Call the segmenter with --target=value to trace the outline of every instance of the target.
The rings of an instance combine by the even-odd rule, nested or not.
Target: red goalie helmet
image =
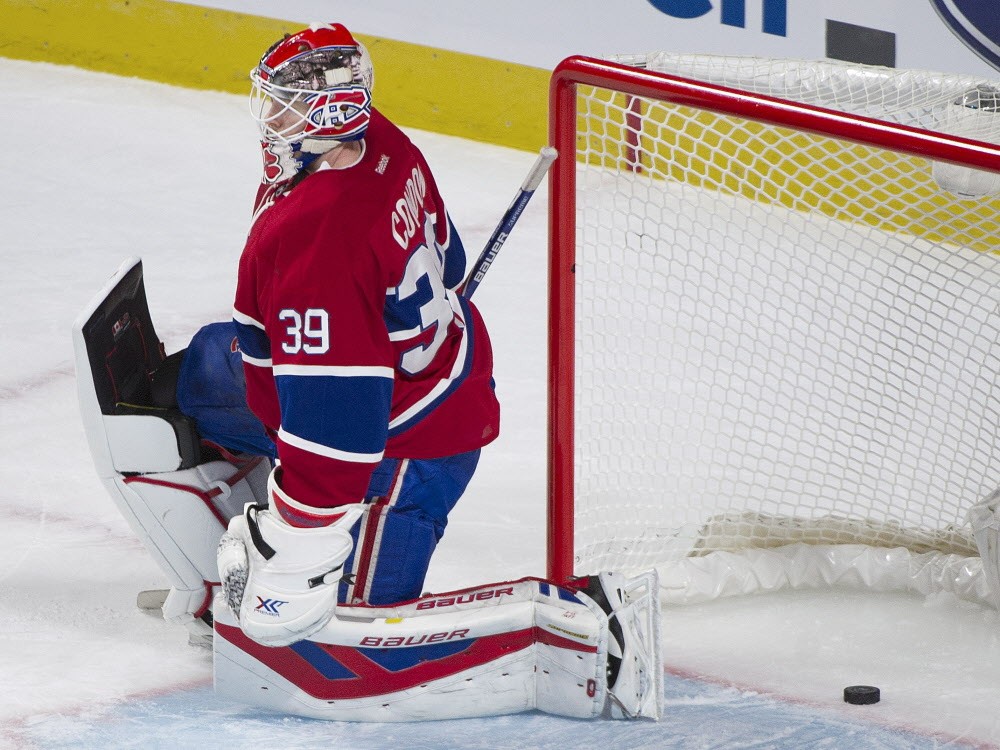
[[[363,137],[370,119],[373,68],[367,51],[343,25],[327,24],[314,26],[278,41],[262,57],[252,72],[251,114],[259,124],[264,142],[266,163],[269,151],[273,160],[284,161],[281,172],[297,171],[314,159],[345,141],[357,140]]]

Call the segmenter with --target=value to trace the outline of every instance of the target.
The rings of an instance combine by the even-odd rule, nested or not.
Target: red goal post
[[[750,192],[763,197],[772,214],[753,226],[761,227],[762,236],[774,231],[772,224],[789,225],[816,206],[810,192],[822,180],[815,163],[829,161],[833,147],[827,147],[825,138],[849,152],[855,143],[881,154],[891,154],[888,161],[879,156],[874,170],[888,169],[892,182],[903,186],[919,183],[913,197],[889,190],[890,195],[874,210],[878,222],[889,222],[872,231],[873,218],[861,215],[866,209],[842,208],[851,199],[863,207],[870,202],[863,190],[885,193],[884,177],[869,179],[864,170],[839,162],[825,173],[830,184],[842,184],[845,174],[857,179],[858,188],[849,184],[844,191],[848,198],[837,198],[839,208],[820,208],[820,222],[830,237],[842,237],[841,224],[863,226],[862,240],[870,233],[887,231],[893,238],[898,235],[904,256],[930,245],[947,255],[954,244],[955,230],[948,222],[954,219],[959,225],[982,223],[981,215],[989,225],[982,233],[974,226],[971,259],[964,259],[951,277],[964,279],[968,274],[985,280],[983,285],[991,287],[997,270],[992,268],[994,257],[977,265],[978,259],[995,253],[998,246],[991,223],[997,217],[997,201],[993,195],[972,198],[927,196],[934,191],[922,176],[898,175],[908,156],[933,163],[1000,172],[1000,146],[977,139],[620,63],[577,56],[562,61],[553,73],[550,86],[550,143],[560,154],[549,176],[548,575],[557,580],[594,571],[587,566],[638,565],[640,567],[674,562],[677,558],[713,552],[700,541],[691,543],[692,549],[669,552],[657,561],[655,553],[643,557],[631,557],[634,547],[654,548],[660,539],[665,547],[674,548],[678,537],[690,541],[709,525],[691,521],[689,517],[676,523],[664,519],[679,505],[687,505],[686,495],[675,491],[663,493],[655,480],[639,480],[639,490],[627,485],[629,475],[648,471],[678,472],[684,466],[685,451],[664,455],[654,450],[629,462],[630,448],[623,448],[625,469],[610,468],[603,486],[599,480],[596,494],[604,498],[589,522],[599,537],[600,527],[617,522],[620,510],[613,499],[618,488],[623,506],[646,489],[645,484],[654,484],[651,498],[640,501],[634,538],[613,530],[610,537],[593,543],[603,551],[587,560],[576,548],[580,542],[579,428],[578,410],[581,377],[600,394],[593,399],[606,407],[612,392],[600,390],[606,385],[580,369],[579,287],[606,283],[597,273],[592,275],[582,256],[580,238],[599,248],[612,246],[615,252],[632,242],[641,250],[641,266],[635,273],[626,270],[611,273],[638,278],[638,292],[615,291],[615,302],[597,300],[598,317],[618,320],[586,346],[598,361],[606,344],[629,325],[656,330],[669,315],[702,320],[692,330],[676,334],[668,346],[660,350],[659,361],[674,351],[676,340],[702,336],[701,330],[719,328],[724,331],[721,342],[702,340],[694,348],[717,350],[740,349],[741,344],[726,339],[732,328],[739,326],[739,314],[718,322],[714,313],[695,310],[701,303],[688,297],[689,291],[676,291],[674,277],[666,272],[650,285],[644,280],[654,266],[657,274],[681,261],[656,255],[669,242],[656,235],[658,218],[645,207],[638,214],[627,214],[631,206],[644,201],[648,206],[657,202],[650,195],[675,183],[693,208],[689,215],[684,203],[672,213],[686,220],[715,200],[717,208],[707,208],[705,227],[692,228],[690,236],[715,237],[734,221],[719,229],[711,218],[751,210],[743,207]],[[892,489],[884,489],[884,476],[872,480],[859,476],[855,485],[844,490],[833,488],[817,467],[822,458],[810,455],[803,465],[784,441],[801,437],[797,422],[815,423],[811,437],[824,437],[822,418],[814,416],[816,396],[795,394],[790,399],[802,404],[802,415],[785,407],[780,388],[772,402],[760,409],[767,414],[767,425],[778,422],[771,412],[780,411],[791,434],[774,440],[760,428],[756,417],[743,421],[749,400],[745,394],[766,389],[769,377],[780,371],[779,365],[763,364],[760,382],[724,383],[722,386],[713,381],[686,383],[658,373],[652,391],[631,393],[626,404],[598,429],[592,423],[582,427],[590,441],[586,459],[605,466],[617,460],[613,456],[621,440],[629,438],[628,415],[646,417],[646,407],[653,407],[664,383],[668,390],[682,394],[689,386],[696,399],[711,401],[721,393],[724,397],[742,386],[741,399],[726,415],[692,418],[686,411],[683,419],[712,423],[716,432],[704,439],[716,442],[712,450],[731,445],[727,431],[751,436],[733,449],[739,467],[730,480],[722,476],[732,467],[726,455],[714,453],[701,474],[696,471],[683,482],[670,483],[671,490],[695,485],[701,476],[752,497],[755,494],[753,473],[758,470],[744,462],[760,438],[778,459],[763,461],[760,471],[765,474],[776,465],[789,477],[787,486],[776,487],[765,478],[758,494],[768,502],[785,507],[794,489],[803,489],[823,501],[806,509],[804,523],[797,513],[758,508],[754,504],[706,506],[713,519],[739,516],[737,534],[747,537],[736,547],[757,547],[756,539],[764,534],[763,548],[798,542],[848,544],[856,542],[876,547],[910,546],[920,552],[938,547],[937,537],[945,540],[940,547],[944,554],[970,555],[971,536],[957,527],[961,526],[961,518],[926,519],[901,500],[900,508],[870,514],[845,511],[845,500],[838,492],[850,494],[851,498],[871,490],[873,495],[886,494],[888,504],[895,502]],[[913,393],[926,389],[923,372],[917,386],[895,384],[894,362],[882,378],[900,392],[903,406],[891,401],[881,391],[857,396],[858,382],[847,379],[829,386],[829,390],[841,389],[847,404],[864,403],[857,411],[863,423],[872,422],[871,432],[862,436],[838,434],[837,438],[873,444],[873,437],[897,431],[905,444],[908,436],[926,428],[926,420],[893,427],[897,415],[910,407],[906,406]],[[928,447],[923,442],[898,448],[888,439],[889,459],[878,445],[871,449],[876,474],[894,472],[898,479],[913,466],[925,466]],[[941,461],[943,473],[954,472],[960,468],[951,453],[978,452],[991,442],[987,427],[974,413],[959,416],[970,435],[968,444],[958,437],[959,446]],[[977,498],[961,497],[966,507],[1000,485],[1000,474],[988,456],[975,458],[989,468],[977,482],[966,482],[959,493],[942,484],[943,494],[979,494]],[[746,256],[721,252],[723,262],[718,270],[705,269],[699,260],[693,260],[702,280],[714,284],[721,277],[729,278],[732,269],[726,266],[726,258],[743,268],[753,263],[757,239],[746,240]],[[904,215],[915,204],[930,206],[922,210],[927,216],[939,212],[948,216],[926,231],[913,229],[912,223],[899,231],[900,224],[886,212],[898,211]],[[590,189],[580,183],[583,169],[592,171],[596,190],[609,186],[605,204],[599,202],[587,209],[595,224],[582,224],[581,191]],[[815,355],[791,364],[814,375],[836,357],[836,341]],[[672,120],[675,108],[692,134],[686,152],[680,138],[666,147],[656,140],[667,133],[668,139],[673,139]],[[672,308],[657,308],[649,322],[642,321],[643,310],[633,307],[628,297],[638,295],[653,306],[668,297],[672,302],[682,301]],[[872,349],[857,354],[862,365],[881,359],[878,333],[867,329],[857,334],[866,341],[875,340]],[[889,351],[911,350],[923,353],[928,348],[920,331],[912,333],[912,341],[888,343]],[[743,174],[754,170],[763,153],[767,168],[780,177],[774,184],[762,187],[754,175]],[[973,357],[978,355],[980,343],[994,336],[994,319],[970,336]],[[972,366],[968,378],[961,378],[977,395],[989,390],[976,385],[986,378],[982,364]],[[619,371],[633,366],[632,358],[642,346],[641,343],[607,357],[617,357],[614,367]],[[746,270],[748,280],[716,293],[732,298],[734,289],[740,293],[757,284],[758,270]],[[781,260],[766,259],[765,268],[773,264],[794,281],[796,276],[793,256],[782,256]],[[885,536],[887,527],[890,531],[915,523],[917,543],[911,546],[906,537]],[[844,464],[834,469],[853,468],[859,462],[857,454],[840,452],[832,446],[831,454]],[[748,344],[746,370],[757,366],[758,349],[767,349],[759,340]],[[694,360],[690,370],[710,370],[713,363],[718,367],[721,357]],[[654,435],[677,411],[656,412],[649,419],[661,422],[652,426]],[[977,402],[974,406],[981,412],[986,407],[990,421],[1000,413],[994,410],[991,393],[982,396],[987,406]],[[970,309],[988,308],[992,302],[991,293],[969,303]],[[785,539],[771,530],[757,532],[757,522],[787,531],[795,528]],[[840,273],[852,259],[831,261],[825,270]],[[745,369],[738,352],[723,364],[735,370]],[[859,288],[865,290],[873,284],[868,271],[857,275]],[[774,291],[765,288],[755,300],[763,310]],[[691,152],[707,153],[705,165],[692,167]],[[824,239],[814,240],[811,228],[801,235],[825,252]],[[704,446],[694,439],[686,449],[696,459]],[[878,388],[879,375],[868,375],[862,388]],[[935,273],[914,265],[913,276],[919,280]],[[946,317],[930,323],[950,331],[951,321]],[[941,409],[936,402],[929,409],[937,426]],[[675,434],[668,429],[663,449],[667,454]],[[808,142],[799,154],[794,144],[804,133]],[[720,168],[710,152],[729,154]],[[846,307],[831,316],[847,320],[852,313]],[[789,338],[797,340],[796,323],[788,324]],[[828,242],[829,245],[852,247],[852,240]],[[818,519],[818,532],[800,529]],[[821,290],[820,298],[839,294],[840,286],[830,292]],[[726,164],[739,167],[735,176],[726,173]],[[889,267],[888,279],[906,273]],[[731,145],[718,140],[738,132]],[[890,307],[884,314],[893,322],[898,316]],[[832,405],[842,423],[842,403]],[[679,254],[686,253],[683,240],[676,240]],[[809,185],[803,188],[798,173],[805,173]],[[652,115],[653,108],[666,107],[666,114]],[[861,525],[867,530],[857,539],[853,532]],[[991,349],[987,358],[990,367],[997,363]],[[710,186],[706,174],[720,171]],[[635,363],[636,367],[648,373],[647,363]],[[758,145],[747,145],[764,132]],[[843,210],[852,215],[845,217],[832,215]],[[930,348],[935,359],[939,357],[935,344]],[[664,466],[652,466],[663,455]],[[679,236],[673,227],[663,233]],[[707,122],[704,114],[723,123]],[[797,134],[772,137],[772,132]],[[778,194],[788,187],[791,197]],[[829,495],[829,507],[819,507]],[[882,307],[879,294],[873,307]],[[601,120],[592,127],[584,121]],[[626,195],[616,185],[628,186]],[[868,405],[876,404],[877,410],[867,411]],[[913,295],[918,297],[925,293],[919,288]],[[937,478],[926,482],[937,487]],[[817,276],[831,275],[818,269]],[[892,471],[884,469],[894,460]],[[704,144],[693,143],[704,136]],[[626,204],[619,216],[619,204]],[[871,264],[881,268],[882,260]],[[778,349],[792,346],[779,343]],[[605,471],[603,468],[593,470],[594,474]],[[753,184],[750,191],[742,183]],[[978,289],[979,281],[969,283]],[[797,310],[792,317],[803,317]],[[649,529],[641,528],[646,519]],[[777,293],[783,293],[785,287],[778,288]]]

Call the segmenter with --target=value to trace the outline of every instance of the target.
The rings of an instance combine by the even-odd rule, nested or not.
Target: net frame
[[[575,275],[577,227],[576,200],[578,158],[566,158],[577,153],[578,86],[593,86],[617,91],[639,98],[660,100],[761,123],[888,149],[941,162],[1000,172],[1000,147],[970,139],[746,91],[595,58],[573,57],[562,62],[553,73],[550,86],[550,142],[562,156],[554,166],[549,185],[550,290],[549,309],[548,498],[547,561],[548,575],[555,580],[566,580],[578,573],[574,566],[574,511],[575,445],[574,426],[576,361],[575,340],[576,279]],[[634,143],[625,143],[626,158],[639,165]],[[637,129],[638,110],[625,129]]]

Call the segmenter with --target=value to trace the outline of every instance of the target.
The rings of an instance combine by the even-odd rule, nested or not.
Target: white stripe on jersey
[[[243,362],[257,367],[272,368],[272,359],[268,358],[264,359],[254,358],[241,351],[241,355]]]
[[[377,366],[337,366],[315,365],[301,365],[285,364],[273,367],[274,375],[317,376],[352,377],[376,377],[394,379],[394,371],[391,367]]]
[[[288,432],[283,427],[278,430],[278,438],[283,442],[289,445],[314,454],[347,462],[356,463],[377,463],[381,461],[385,451],[377,453],[355,453],[340,450],[308,440]]]
[[[441,396],[461,374],[465,368],[468,353],[469,335],[468,329],[462,324],[461,331],[461,343],[450,374],[438,382],[433,389],[403,412],[389,422],[389,428],[392,430],[411,419]]]
[[[264,330],[265,328],[263,324],[255,319],[241,312],[235,308],[233,308],[233,320],[240,324],[252,326],[259,328],[259,329]]]
[[[422,329],[418,327],[411,329],[393,332],[389,332],[389,341],[401,341],[413,338],[422,333]]]

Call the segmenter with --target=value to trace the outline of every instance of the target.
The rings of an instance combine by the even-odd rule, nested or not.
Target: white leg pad
[[[210,611],[214,588],[218,586],[216,546],[230,518],[241,512],[245,503],[265,501],[269,462],[260,458],[207,461],[193,423],[174,408],[154,405],[153,374],[165,363],[165,352],[155,332],[145,295],[141,260],[130,257],[88,304],[72,324],[78,398],[83,425],[97,474],[123,516],[170,581],[172,588],[162,608],[166,618],[188,625],[196,636],[212,633],[201,617]]]
[[[195,636],[211,635],[211,629],[200,619],[211,607],[214,590],[219,586],[216,559],[218,542],[225,529],[223,522],[240,513],[244,503],[266,500],[266,483],[270,468],[266,460],[257,458],[240,468],[225,461],[214,461],[181,471],[125,476],[114,474],[101,479],[126,520],[169,580],[172,587],[162,610],[165,618],[189,628]]]
[[[661,655],[659,582],[656,572],[652,571],[630,579],[620,574],[606,573],[592,578],[592,586],[600,586],[609,605],[609,657],[620,659],[614,684],[609,687],[609,716],[618,719],[649,718],[655,720],[660,719],[663,690],[663,664]]]
[[[592,600],[538,579],[527,579],[423,598],[393,607],[338,606],[336,618],[308,640],[275,649],[257,644],[242,633],[222,597],[215,598],[215,685],[218,695],[283,713],[326,719],[357,721],[404,721],[498,715],[536,709],[565,716],[594,718],[605,710],[608,630],[607,617]]]
[[[548,713],[579,718],[591,718],[599,714],[606,701],[606,682],[601,665],[606,665],[608,650],[608,633],[606,621],[601,612],[592,608],[585,614],[569,608],[541,603],[535,603],[535,623],[542,633],[557,633],[581,640],[584,630],[590,630],[597,650],[591,659],[581,652],[549,643],[544,637],[536,641],[535,708]],[[581,689],[591,699],[588,703],[579,698]]]

